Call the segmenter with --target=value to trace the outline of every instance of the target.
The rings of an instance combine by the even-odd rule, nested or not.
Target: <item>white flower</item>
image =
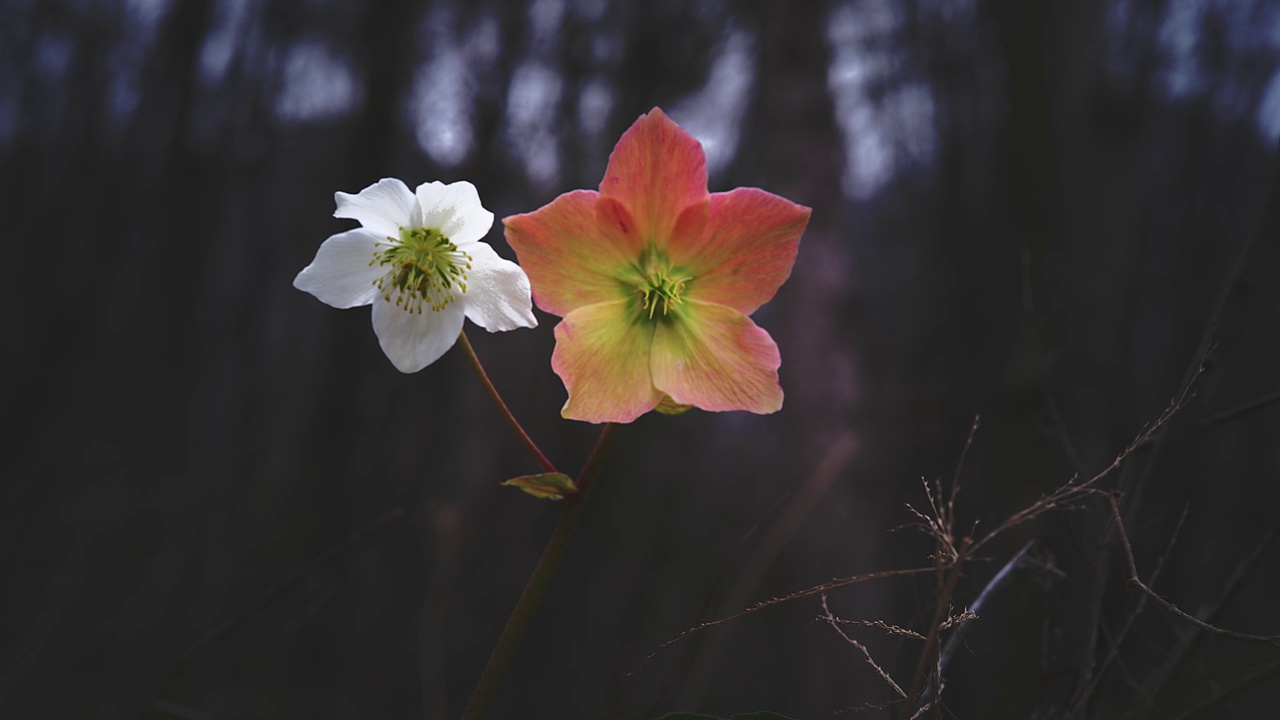
[[[327,304],[342,309],[372,304],[372,323],[382,349],[399,371],[413,373],[434,362],[456,342],[466,318],[491,332],[537,326],[531,310],[530,284],[524,271],[513,262],[501,258],[482,239],[492,226],[494,215],[482,207],[476,188],[469,182],[421,184],[413,193],[399,179],[383,179],[354,195],[337,192],[335,217],[358,220],[362,227],[330,236],[320,247],[313,261],[296,276],[293,285]]]

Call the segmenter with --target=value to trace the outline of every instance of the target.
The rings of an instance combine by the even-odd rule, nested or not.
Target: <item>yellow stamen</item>
[[[639,288],[642,298],[642,308],[648,310],[648,319],[653,320],[659,302],[661,302],[664,316],[668,314],[674,306],[682,304],[682,295],[688,282],[692,277],[671,277],[665,269],[651,272],[645,285]]]
[[[388,237],[386,242],[379,242],[370,265],[378,264],[388,266],[388,272],[373,282],[387,302],[391,302],[395,294],[394,304],[410,312],[421,314],[425,304],[433,311],[441,311],[456,298],[456,294],[467,292],[466,273],[472,268],[470,255],[462,251],[439,230],[434,228],[402,228],[399,239]]]

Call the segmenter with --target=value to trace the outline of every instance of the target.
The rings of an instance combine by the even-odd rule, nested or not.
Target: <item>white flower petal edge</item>
[[[459,296],[468,319],[490,332],[507,331],[522,327],[529,328],[536,327],[537,322],[531,310],[531,288],[527,275],[516,263],[503,259],[487,243],[477,242],[462,247],[472,257],[472,268],[468,274],[468,292]]]
[[[421,215],[416,197],[401,180],[392,178],[385,178],[353,195],[341,192],[335,193],[335,217],[357,220],[365,228],[376,233],[381,237],[399,238],[400,227],[415,227],[421,224]]]
[[[394,366],[403,373],[415,373],[438,359],[455,344],[462,329],[465,314],[459,303],[451,303],[441,311],[408,312],[380,298],[372,306],[372,323],[381,347]]]
[[[369,265],[380,237],[367,229],[359,228],[330,236],[319,248],[313,261],[296,275],[293,286],[310,294],[334,308],[345,309],[371,304],[377,296],[378,291],[374,284],[386,271],[385,267]]]
[[[493,224],[494,215],[483,207],[475,186],[468,181],[459,181],[446,185],[438,181],[419,185],[415,191],[422,213],[421,226],[440,229],[451,241],[460,246],[481,240],[489,231]]]
[[[372,304],[372,323],[382,349],[397,369],[405,373],[417,372],[438,359],[456,343],[466,318],[491,332],[536,326],[528,277],[516,263],[503,259],[482,240],[493,225],[494,215],[482,206],[476,189],[470,182],[424,183],[413,192],[399,179],[383,179],[356,194],[335,193],[336,217],[358,220],[362,227],[330,236],[319,248],[313,262],[296,275],[293,285],[334,307],[347,308]]]

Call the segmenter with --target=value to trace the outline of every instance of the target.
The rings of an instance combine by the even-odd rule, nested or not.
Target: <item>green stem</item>
[[[578,492],[568,496],[560,518],[551,535],[484,668],[462,716],[463,720],[481,720],[487,716],[504,678],[561,562],[583,513],[589,491],[601,468],[619,426],[610,422],[603,429],[577,480]]]
[[[459,339],[468,359],[469,363],[481,382],[490,398],[501,414],[512,432],[538,464],[545,472],[552,473],[559,472],[556,468],[545,456],[516,419],[499,394],[483,367],[464,331],[460,334]]]

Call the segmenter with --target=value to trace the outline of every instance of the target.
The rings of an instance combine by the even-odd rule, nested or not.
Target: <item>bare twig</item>
[[[1144,429],[1103,469],[1082,483],[1074,478],[1030,505],[1012,514],[992,530],[974,542],[970,552],[974,552],[1008,530],[1032,520],[1052,510],[1073,509],[1078,507],[1075,503],[1091,493],[1094,486],[1121,466],[1130,455],[1156,435],[1192,396],[1192,386],[1187,384],[1170,403],[1156,420]]]
[[[931,665],[936,669],[938,661],[939,638],[943,621],[950,615],[950,605],[963,563],[959,559],[966,557],[971,552],[971,539],[967,537],[962,540],[956,553],[957,561],[950,565],[945,574],[936,603],[934,616],[926,636],[925,644],[920,653],[907,696],[900,716],[913,718],[917,700],[920,696]]]
[[[827,602],[827,595],[823,592],[821,599],[823,614],[819,618],[824,620],[847,642],[852,645],[860,651],[868,664],[897,694],[901,698],[905,698],[907,695],[885,670],[875,662],[867,648],[861,643],[847,634],[839,625],[840,620],[832,615]],[[910,633],[919,637],[917,633]]]
[[[1223,691],[1188,709],[1173,720],[1190,720],[1216,708],[1227,701],[1280,674],[1280,662],[1270,664],[1264,669],[1242,679]]]
[[[721,585],[725,580],[731,566],[736,558],[744,549],[749,541],[764,527],[766,520],[774,516],[793,495],[793,491],[787,491],[764,513],[759,517],[741,538],[721,568],[705,595],[697,616],[706,617]],[[686,658],[690,656],[691,650],[696,647],[696,643],[683,644],[670,665],[651,701],[646,714],[651,715],[656,714],[658,705],[670,690],[676,679],[680,674]]]
[[[1223,591],[1216,600],[1200,611],[1207,623],[1214,624],[1270,549],[1272,545],[1280,536],[1280,519],[1278,519],[1255,547],[1252,553],[1238,563],[1224,585]],[[1186,629],[1166,661],[1155,673],[1154,687],[1149,693],[1154,697],[1159,697],[1169,682],[1202,641],[1204,634],[1199,628],[1193,626]]]
[[[626,675],[630,677],[642,671],[651,660],[667,648],[684,640],[694,634],[736,620],[764,609],[803,598],[812,597],[837,589],[870,581],[918,575],[935,572],[935,567],[920,567],[915,568],[881,571],[837,579],[786,595],[762,601],[734,614],[688,628],[675,637],[661,644],[658,649],[646,656],[636,669]]]
[[[872,710],[887,710],[901,703],[901,698],[881,703],[866,703],[856,706],[851,706],[835,711],[837,715],[841,714],[856,713]]]
[[[1128,566],[1129,575],[1128,582],[1138,588],[1158,604],[1174,615],[1205,631],[1225,638],[1248,643],[1269,645],[1280,648],[1280,635],[1266,636],[1243,633],[1217,627],[1201,620],[1187,613],[1168,600],[1156,593],[1140,579],[1129,539],[1125,531],[1115,494],[1106,494]]]
[[[975,415],[973,420],[965,443],[960,454],[953,477],[952,487],[948,504],[954,510],[954,502],[959,492],[961,472],[969,451],[971,448],[980,425],[980,415]]]
[[[851,625],[863,627],[870,627],[882,630],[888,634],[920,640],[924,640],[925,636],[915,631],[878,620],[864,620],[829,617],[822,615],[818,619],[845,625]]]
[[[1253,229],[1235,255],[1231,268],[1209,313],[1209,320],[1204,328],[1197,353],[1184,374],[1183,387],[1190,387],[1204,370],[1204,366],[1214,347],[1219,324],[1233,296],[1240,294],[1243,285],[1240,281],[1250,266],[1249,260],[1260,238],[1274,238],[1280,235],[1280,163],[1277,163],[1271,181],[1269,192]],[[1164,447],[1158,443],[1132,487],[1120,487],[1127,496],[1129,505],[1125,518],[1132,522],[1148,480],[1156,465],[1156,459]]]
[[[959,627],[972,620],[977,619],[977,614],[972,610],[967,608],[961,612],[946,618],[940,625],[940,630],[948,630],[954,627]]]
[[[803,527],[806,520],[847,469],[861,445],[858,435],[854,430],[848,430],[826,451],[817,465],[762,537],[735,580],[728,589],[720,606],[723,611],[742,607],[751,599],[768,571],[782,551]],[[696,704],[698,696],[710,680],[727,638],[722,632],[713,634],[704,640],[695,660],[686,676],[685,685],[678,699],[680,705]]]
[[[1088,607],[1087,637],[1084,643],[1085,652],[1081,653],[1077,689],[1072,702],[1071,714],[1079,714],[1090,698],[1088,690],[1095,686],[1095,666],[1098,631],[1102,626],[1101,615],[1110,564],[1109,549],[1103,548],[1100,552],[1095,568],[1093,591]],[[1193,388],[1202,371],[1204,359],[1212,347],[1211,343],[1204,346],[1194,365],[1195,372],[1190,374],[1185,384],[1156,422],[1139,434],[1111,464],[1091,480],[1078,486],[1084,491],[1076,495],[1098,492],[1093,487],[1101,478],[1117,469],[1122,461],[1139,448],[1149,445],[1158,449],[1163,427],[1194,395]],[[1149,457],[1141,473],[1145,473],[1151,466],[1153,460]],[[1104,541],[1108,530],[1104,530],[1099,540],[1100,545]],[[1125,484],[1123,476],[1117,484],[1123,488]],[[1144,481],[1139,479],[1138,486],[1142,485]]]
[[[1109,644],[1108,654],[1097,668],[1083,696],[1088,698],[1093,693],[1110,664],[1118,658],[1121,645],[1139,615],[1145,607],[1147,597],[1145,594],[1140,596],[1134,607],[1126,618],[1118,634]],[[1148,581],[1148,586],[1153,586],[1170,555],[1186,519],[1189,509],[1185,505],[1183,511],[1166,546],[1165,552],[1159,557]]]
[[[1031,550],[1035,545],[1035,540],[1030,540],[996,573],[983,589],[970,607],[970,619],[976,618],[978,613],[982,611],[992,595],[1007,583],[1015,571],[1023,567]],[[961,642],[965,623],[963,622],[956,627],[956,631],[949,637],[940,657],[939,663],[943,671]]]
[[[1199,427],[1203,429],[1233,420],[1239,417],[1264,408],[1280,401],[1280,390],[1263,395],[1253,400],[1204,418],[1200,423]]]

